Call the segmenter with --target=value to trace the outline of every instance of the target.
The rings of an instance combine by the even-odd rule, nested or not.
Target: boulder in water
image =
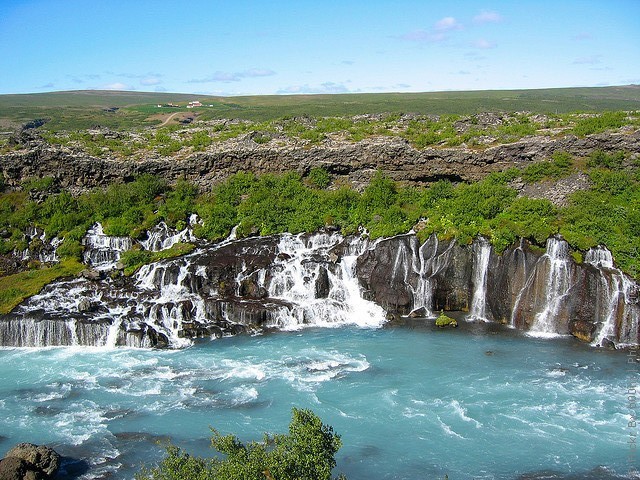
[[[593,341],[596,328],[596,324],[587,321],[577,320],[570,322],[569,326],[571,335],[585,342],[589,343]]]
[[[0,478],[5,479],[46,479],[53,478],[57,472],[60,465],[60,456],[51,448],[28,443],[20,443],[11,449],[6,455],[4,459],[0,461]]]
[[[92,305],[90,300],[86,298],[83,298],[79,301],[78,306],[78,312],[82,313],[90,311],[92,309]]]
[[[21,480],[29,478],[36,478],[33,472],[30,470],[29,465],[25,460],[13,457],[7,457],[0,460],[0,479],[5,480]]]
[[[435,325],[441,328],[451,327],[452,328],[456,328],[458,325],[456,320],[450,317],[449,317],[443,313],[441,313],[435,322]]]
[[[93,269],[86,269],[79,273],[84,279],[95,281],[100,280],[101,276],[100,272],[97,271]]]

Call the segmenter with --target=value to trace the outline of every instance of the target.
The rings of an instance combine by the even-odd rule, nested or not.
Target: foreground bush
[[[211,446],[225,457],[201,458],[192,456],[175,446],[168,446],[166,456],[159,465],[150,469],[145,469],[136,476],[137,480],[281,480],[331,480],[331,471],[336,465],[335,454],[342,445],[340,436],[334,433],[333,428],[322,423],[321,419],[310,410],[294,408],[288,434],[270,436],[266,434],[262,442],[250,442],[244,445],[234,435],[222,435],[212,428]]]

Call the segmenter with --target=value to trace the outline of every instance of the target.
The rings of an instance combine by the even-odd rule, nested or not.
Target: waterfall
[[[546,283],[544,284],[543,309],[535,315],[531,328],[528,333],[533,336],[547,337],[557,335],[556,320],[562,304],[572,285],[572,278],[568,242],[558,238],[548,238],[546,251],[536,267],[543,261],[547,269]]]
[[[278,246],[278,253],[272,278],[268,285],[264,285],[271,298],[279,299],[290,304],[290,308],[280,308],[276,317],[276,326],[285,329],[295,329],[305,326],[337,326],[347,324],[353,324],[361,326],[380,326],[385,320],[384,310],[372,302],[363,299],[355,272],[356,259],[368,247],[368,241],[355,237],[347,246],[337,268],[331,262],[330,249],[345,239],[339,235],[318,234],[305,241],[302,235],[295,236],[284,234]]]
[[[108,270],[113,269],[120,258],[121,252],[130,250],[132,246],[132,240],[128,237],[109,236],[104,234],[103,228],[100,223],[96,223],[87,233],[83,240],[83,244],[85,248],[83,256],[83,261],[97,270]]]
[[[614,264],[613,257],[611,253],[607,248],[602,246],[599,246],[594,248],[589,249],[585,255],[584,262],[592,265],[597,268],[601,268],[614,269]]]
[[[14,255],[24,261],[34,259],[39,261],[42,263],[55,263],[59,262],[59,258],[57,254],[57,247],[62,243],[63,239],[56,237],[50,240],[47,240],[46,234],[42,229],[31,226],[26,229],[25,235],[25,239],[30,246],[22,252],[14,252]],[[37,246],[33,247],[32,243],[35,239]]]
[[[600,276],[600,288],[599,297],[604,300],[602,307],[597,314],[599,318],[594,319],[600,326],[591,344],[595,346],[603,346],[607,343],[619,339],[618,345],[635,344],[638,336],[638,309],[634,308],[637,301],[637,285],[621,271],[615,268],[612,253],[605,247],[599,246],[589,250],[585,256],[584,261],[598,269]]]
[[[165,222],[161,222],[152,228],[154,229],[147,232],[147,239],[140,242],[144,249],[152,251],[159,251],[171,248],[174,245],[181,242],[192,242],[196,240],[190,226],[188,226],[181,231],[169,228]]]
[[[454,242],[450,242],[444,252],[438,255],[439,243],[437,236],[433,234],[427,240],[418,250],[418,257],[419,265],[413,269],[418,273],[416,286],[413,290],[413,299],[412,311],[416,312],[423,309],[425,317],[433,317],[433,290],[435,283],[434,277],[447,267],[454,246]]]
[[[491,244],[485,239],[480,236],[473,246],[474,253],[473,274],[473,292],[472,303],[469,318],[475,320],[489,321],[486,301],[487,279],[487,274],[491,250]]]

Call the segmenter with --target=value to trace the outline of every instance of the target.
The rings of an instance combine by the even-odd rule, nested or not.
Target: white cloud
[[[420,29],[409,32],[398,37],[403,40],[418,42],[423,42],[436,43],[444,41],[448,38],[448,33],[454,31],[463,29],[463,25],[458,22],[454,17],[444,17],[435,23],[430,30],[426,30]]]
[[[146,86],[150,86],[157,85],[161,83],[160,79],[156,77],[146,77],[148,78],[144,78],[139,82],[143,85]]]
[[[188,80],[188,83],[207,83],[224,82],[222,83],[238,82],[245,78],[250,78],[271,76],[277,74],[273,70],[267,69],[254,68],[238,72],[229,72],[217,71],[212,74],[204,78]]]
[[[488,49],[495,48],[496,44],[487,40],[483,38],[479,38],[481,39],[478,39],[472,43],[472,46],[479,49]]]
[[[494,23],[498,23],[503,21],[503,17],[499,13],[492,11],[486,11],[484,10],[473,18],[473,22],[477,24]]]
[[[574,64],[583,65],[593,65],[600,64],[602,55],[592,55],[590,56],[580,57],[575,59],[572,63]]]
[[[300,85],[293,85],[282,88],[275,93],[279,94],[311,94],[334,93],[347,93],[351,91],[342,83],[329,82],[325,82],[316,86],[312,86],[308,84]]]
[[[120,82],[113,82],[115,83],[110,83],[102,86],[101,89],[106,90],[133,90],[135,89],[131,86]]]
[[[459,30],[463,28],[461,24],[457,22],[454,17],[444,17],[435,23],[434,28],[437,31],[444,31]]]

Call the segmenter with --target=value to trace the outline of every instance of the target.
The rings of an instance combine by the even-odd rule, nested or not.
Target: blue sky
[[[0,93],[22,93],[84,89],[106,89],[200,93],[229,95],[248,94],[379,92],[400,92],[617,85],[640,83],[640,0],[513,0],[509,1],[433,0],[250,1],[78,0],[0,1]]]

